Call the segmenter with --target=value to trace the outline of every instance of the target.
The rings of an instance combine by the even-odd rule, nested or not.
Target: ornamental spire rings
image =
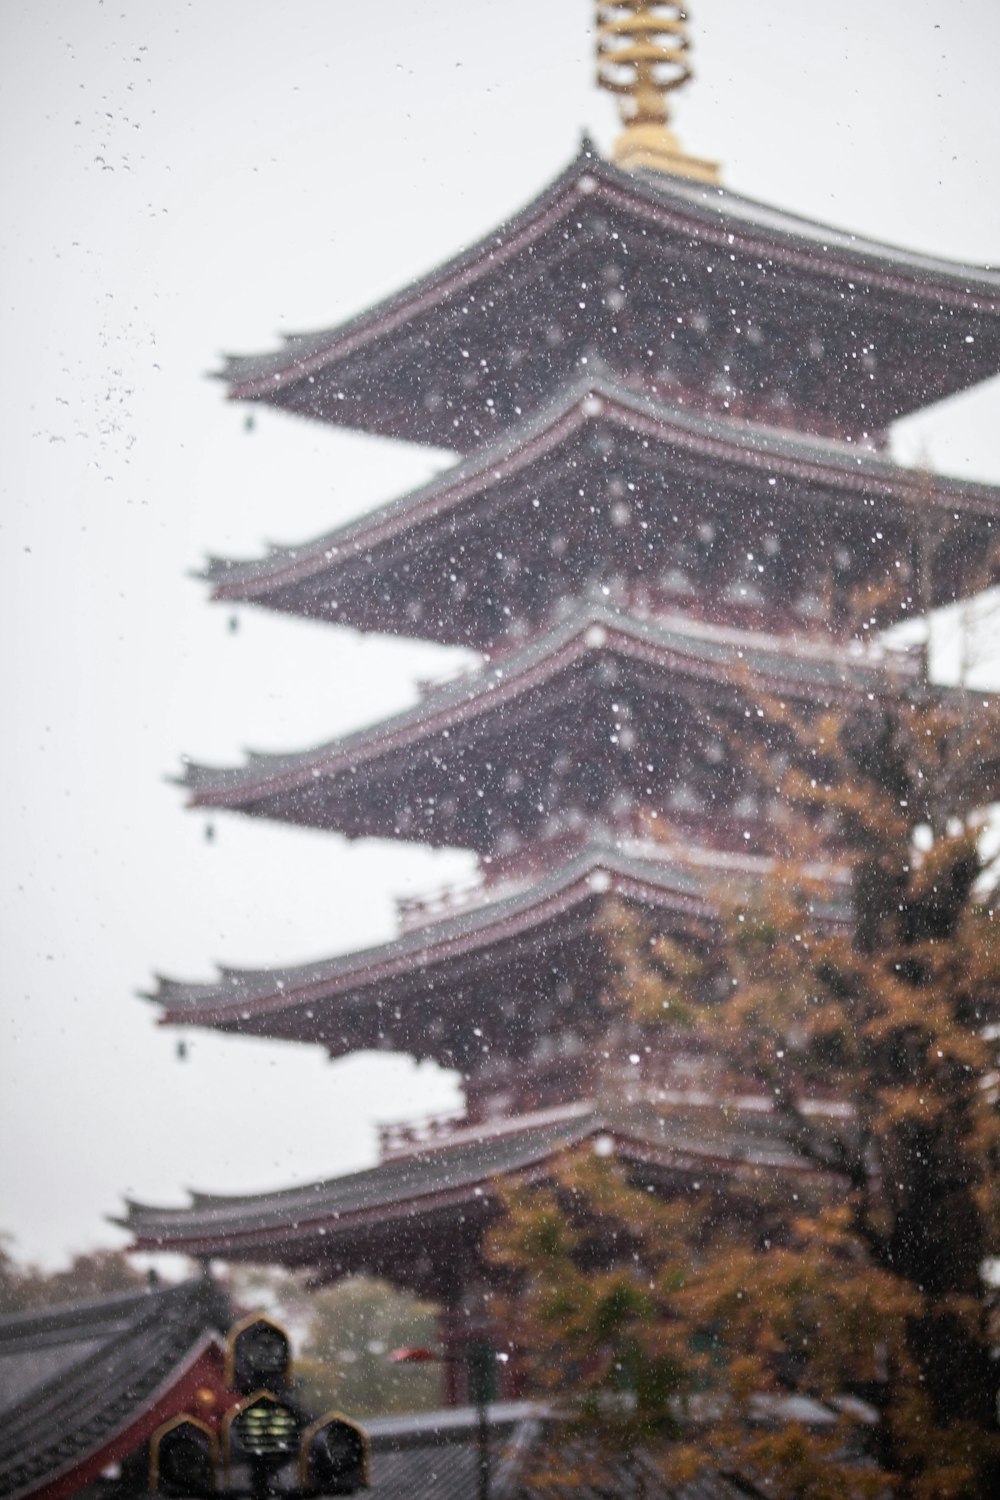
[[[669,126],[668,95],[692,78],[686,9],[670,0],[597,0],[597,80],[600,87],[617,96],[624,129],[614,149],[615,162],[628,169],[651,169],[710,183],[718,183],[718,165],[686,154]]]

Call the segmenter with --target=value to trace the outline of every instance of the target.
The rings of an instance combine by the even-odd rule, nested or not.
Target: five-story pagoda
[[[237,768],[186,767],[191,803],[325,829],[474,850],[481,870],[475,887],[402,906],[400,935],[380,947],[294,968],[225,972],[204,985],[162,981],[155,996],[165,1022],[321,1044],[336,1058],[367,1047],[397,1050],[460,1070],[467,1104],[463,1118],[386,1132],[377,1167],[303,1188],[243,1198],[198,1195],[182,1210],[130,1204],[127,1221],[140,1247],[309,1266],[320,1279],[364,1268],[438,1300],[453,1331],[484,1277],[480,1245],[503,1177],[544,1177],[557,1153],[590,1137],[669,1191],[701,1178],[808,1172],[750,1079],[661,1025],[650,1035],[609,1006],[621,922],[706,944],[719,892],[758,881],[784,849],[783,809],[733,741],[759,736],[753,685],[808,712],[915,683],[922,661],[873,644],[874,629],[959,597],[980,583],[1000,524],[1000,493],[899,468],[883,455],[888,424],[1000,369],[1000,275],[890,248],[762,206],[720,187],[714,164],[685,155],[667,125],[667,95],[689,76],[686,27],[679,7],[613,0],[599,6],[599,79],[621,96],[625,127],[611,164],[590,145],[522,212],[449,263],[338,329],[289,340],[276,354],[230,360],[224,373],[233,399],[268,402],[314,419],[456,450],[456,464],[421,488],[326,536],[251,562],[212,561],[213,595],[329,622],[475,648],[480,665],[381,724],[298,754],[254,756]],[[844,921],[844,883],[819,825],[814,876],[819,919]]]

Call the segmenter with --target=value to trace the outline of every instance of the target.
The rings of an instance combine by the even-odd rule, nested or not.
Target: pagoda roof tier
[[[448,1298],[475,1262],[483,1232],[498,1215],[504,1184],[547,1180],[563,1153],[592,1141],[604,1155],[613,1152],[652,1185],[666,1189],[730,1179],[757,1181],[783,1174],[817,1175],[790,1144],[768,1099],[707,1099],[695,1094],[663,1116],[639,1109],[625,1116],[585,1103],[531,1117],[458,1131],[445,1143],[388,1159],[372,1168],[299,1187],[244,1196],[193,1193],[187,1207],[162,1208],[129,1201],[120,1223],[134,1235],[134,1249],[315,1267],[319,1276],[331,1278],[362,1271],[410,1287],[426,1297]]]
[[[186,983],[162,978],[150,998],[162,1007],[162,1022],[321,1044],[336,1058],[363,1049],[390,1049],[469,1073],[484,1059],[527,1059],[541,1037],[574,1030],[580,1035],[592,1031],[599,1013],[598,996],[609,970],[601,914],[620,906],[639,913],[659,930],[692,931],[713,917],[720,888],[739,891],[764,878],[771,866],[759,856],[722,856],[665,844],[638,852],[593,840],[589,848],[550,873],[497,889],[483,888],[478,902],[379,946],[311,963],[268,969],[225,969],[210,983]],[[817,883],[816,912],[820,921],[847,920],[846,906],[835,894],[846,873],[827,866],[812,873]]]
[[[933,537],[936,555],[927,595],[934,605],[951,602],[970,586],[981,587],[981,564],[1000,520],[999,488],[932,476],[893,464],[870,449],[693,411],[629,388],[618,377],[594,367],[567,382],[550,400],[465,460],[407,495],[305,545],[275,548],[258,561],[211,560],[206,573],[217,600],[251,602],[292,614],[452,644],[488,648],[527,617],[535,624],[565,595],[579,592],[596,576],[624,576],[656,587],[684,544],[697,553],[699,528],[712,527],[716,555],[728,547],[734,567],[743,566],[749,546],[766,566],[763,576],[754,568],[755,596],[774,613],[788,604],[815,572],[817,558],[845,554],[836,572],[843,597],[869,576],[880,582],[902,567],[911,584],[889,608],[897,615],[921,606],[915,572],[922,528]]]
[[[414,707],[390,719],[304,753],[252,754],[241,768],[217,769],[189,763],[183,777],[193,806],[222,808],[357,836],[399,837],[493,853],[501,836],[513,830],[518,839],[539,834],[554,817],[603,814],[622,803],[659,808],[690,766],[713,783],[708,800],[724,804],[717,780],[729,774],[711,721],[714,712],[743,713],[747,676],[765,683],[769,693],[808,705],[855,703],[861,694],[885,687],[887,677],[914,682],[920,666],[914,655],[865,651],[713,627],[679,616],[653,623],[588,602],[519,651],[433,690]]]
[[[854,434],[878,432],[897,419],[994,374],[1000,367],[1000,272],[909,252],[801,218],[726,190],[656,173],[630,173],[600,159],[586,141],[576,159],[533,202],[471,247],[401,291],[334,329],[289,337],[276,353],[229,358],[222,373],[234,398],[267,402],[324,421],[468,453],[536,407],[595,353],[658,389],[713,408],[770,414],[780,425]]]

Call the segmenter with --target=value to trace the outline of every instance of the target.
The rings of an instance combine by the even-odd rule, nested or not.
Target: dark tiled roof
[[[703,263],[707,294],[732,272],[739,299],[772,305],[777,284],[785,320],[822,323],[835,365],[872,339],[878,346],[881,364],[869,381],[834,379],[825,394],[854,418],[879,428],[896,417],[996,372],[1000,272],[913,253],[803,219],[728,191],[658,174],[630,174],[600,159],[586,145],[575,161],[526,208],[463,253],[338,328],[289,338],[276,353],[229,359],[223,374],[235,396],[283,404],[320,418],[467,450],[482,441],[491,418],[502,426],[514,420],[514,406],[504,399],[517,384],[514,371],[496,371],[489,387],[499,399],[487,409],[484,389],[465,396],[456,366],[460,330],[469,345],[481,327],[501,351],[512,313],[524,324],[529,305],[534,329],[566,312],[580,320],[572,278],[548,274],[576,244],[590,250],[595,274],[613,251],[609,221],[616,221],[615,239],[636,237],[635,251],[658,256],[657,265]],[[427,411],[415,397],[431,366],[455,395],[447,411]],[[402,375],[398,391],[371,400],[372,370],[378,362],[389,381]],[[538,367],[530,387],[516,389],[524,405],[544,399]],[[906,370],[918,349],[923,387]],[[578,353],[577,340],[566,355],[572,365]],[[884,324],[892,329],[889,339],[876,337]]]
[[[353,1234],[360,1223],[391,1235],[394,1217],[430,1213],[442,1202],[452,1213],[460,1204],[473,1203],[485,1213],[491,1206],[493,1182],[506,1176],[541,1173],[563,1152],[588,1139],[606,1135],[614,1139],[620,1159],[645,1166],[654,1176],[736,1170],[795,1171],[806,1165],[789,1144],[780,1119],[747,1101],[711,1102],[693,1096],[690,1107],[680,1103],[662,1116],[641,1107],[611,1113],[584,1103],[523,1123],[515,1121],[492,1135],[485,1127],[470,1127],[448,1141],[388,1159],[373,1168],[299,1187],[242,1196],[193,1193],[187,1207],[161,1208],[130,1201],[120,1223],[134,1233],[138,1247],[226,1255],[236,1252],[263,1259],[276,1241],[310,1246],[305,1260],[335,1251],[337,1238]]]
[[[432,1497],[436,1500],[468,1500],[477,1493],[478,1453],[476,1442],[476,1413],[466,1407],[390,1418],[373,1419],[363,1423],[371,1442],[372,1456],[371,1471],[373,1500],[409,1500],[413,1497]],[[493,1403],[488,1409],[492,1493],[495,1500],[513,1500],[523,1460],[540,1430],[539,1409],[530,1402]]]
[[[273,1192],[238,1196],[192,1193],[188,1208],[156,1208],[129,1201],[123,1224],[144,1241],[168,1248],[177,1241],[261,1230],[280,1231],[314,1222],[346,1220],[351,1216],[433,1196],[440,1191],[463,1192],[499,1176],[522,1170],[581,1140],[599,1127],[594,1114],[577,1112],[567,1118],[486,1139],[477,1137],[395,1158],[368,1169],[314,1183]]]
[[[463,1440],[444,1443],[426,1443],[400,1449],[386,1448],[376,1451],[372,1458],[372,1485],[368,1493],[375,1500],[409,1500],[415,1496],[433,1496],[437,1500],[468,1500],[477,1493],[477,1449],[466,1435]]]
[[[887,673],[915,680],[919,663],[901,653],[853,652],[834,643],[795,643],[791,639],[714,627],[679,616],[654,622],[598,604],[580,603],[570,617],[545,631],[516,653],[433,690],[415,706],[389,719],[302,753],[250,753],[243,767],[215,768],[188,761],[182,778],[196,805],[238,806],[268,796],[274,788],[315,792],[319,779],[354,775],[360,766],[382,762],[392,750],[408,749],[477,723],[499,707],[506,715],[503,731],[509,759],[518,722],[511,723],[511,700],[583,662],[615,657],[634,660],[661,672],[664,679],[719,682],[746,671],[767,683],[769,691],[809,702],[824,693],[831,701],[855,699],[859,693],[883,684]],[[360,783],[351,781],[350,798],[357,799]],[[610,682],[605,693],[610,702],[616,691]]]
[[[653,1493],[665,1500],[745,1500],[758,1494],[747,1484],[711,1470],[681,1485],[665,1485],[654,1456],[646,1451],[604,1463],[599,1484],[595,1480],[593,1460],[584,1452],[565,1454],[569,1463],[579,1462],[579,1471],[562,1486],[531,1481],[532,1462],[548,1438],[552,1425],[541,1406],[525,1403],[500,1403],[488,1409],[491,1492],[495,1500],[625,1500],[642,1500]],[[414,1500],[414,1496],[437,1500],[469,1500],[476,1492],[478,1457],[475,1411],[467,1408],[365,1423],[372,1445],[372,1500]]]
[[[306,544],[273,548],[265,557],[243,562],[213,558],[206,572],[217,599],[254,601],[294,610],[297,596],[304,612],[318,612],[311,602],[319,586],[338,603],[322,617],[368,627],[387,586],[405,594],[398,571],[399,551],[423,555],[437,547],[446,557],[463,517],[474,514],[478,499],[515,476],[530,478],[532,465],[555,449],[578,447],[580,431],[612,425],[653,438],[662,451],[665,476],[695,453],[708,454],[740,484],[755,480],[763,486],[776,475],[796,481],[796,499],[812,501],[817,493],[862,507],[870,520],[876,502],[886,514],[916,503],[922,512],[1000,517],[1000,488],[927,475],[901,467],[859,445],[828,441],[751,422],[728,420],[691,411],[635,391],[592,361],[585,376],[568,381],[545,405],[466,459],[412,492]],[[491,509],[476,521],[474,536],[489,550],[501,512]],[[556,483],[546,501],[546,516],[564,498],[565,484]],[[386,612],[386,629],[400,629],[401,606]],[[667,509],[666,491],[652,500],[648,514],[655,518],[658,501]],[[424,633],[414,623],[408,633]]]
[[[13,1362],[23,1358],[25,1385],[19,1398],[6,1406],[0,1419],[0,1496],[28,1494],[65,1474],[130,1425],[229,1321],[229,1308],[212,1283],[199,1280],[160,1290],[0,1319],[0,1355],[12,1363],[9,1372],[13,1384]],[[56,1368],[40,1381],[38,1357],[48,1351]]]
[[[0,1317],[0,1411],[19,1402],[31,1391],[64,1372],[113,1338],[127,1331],[149,1304],[150,1293],[145,1289],[116,1297]]]
[[[284,348],[265,355],[228,356],[223,377],[234,386],[272,379],[325,353],[333,345],[424,298],[464,269],[473,267],[485,258],[494,259],[501,242],[510,238],[522,222],[579,180],[581,173],[606,181],[651,204],[673,205],[714,231],[737,224],[753,233],[761,231],[792,249],[805,249],[816,260],[811,268],[822,274],[836,274],[835,256],[851,262],[860,272],[896,271],[929,299],[940,286],[966,300],[978,298],[1000,303],[1000,271],[993,267],[959,263],[877,241],[804,218],[721,187],[707,186],[660,173],[634,174],[598,157],[586,143],[577,158],[534,200],[490,234],[397,293],[339,325],[316,333],[287,336]]]
[[[555,943],[566,914],[614,900],[683,917],[708,915],[720,884],[737,889],[767,875],[769,861],[752,856],[709,856],[664,843],[658,856],[635,853],[595,838],[588,849],[529,884],[488,898],[378,946],[306,964],[269,969],[224,969],[213,983],[189,983],[162,978],[150,998],[164,1008],[164,1020],[174,1023],[211,1025],[259,1034],[299,1035],[322,1040],[335,1053],[341,1050],[332,1016],[316,1008],[337,1004],[345,1028],[348,1008],[360,1005],[378,1009],[378,1023],[387,1037],[394,1032],[385,999],[392,984],[394,1007],[417,1003],[432,1008],[446,1001],[449,972],[457,981],[486,962],[497,972],[499,942],[536,946],[549,928]],[[846,888],[838,901],[838,870],[825,869],[825,889],[814,907],[820,920],[838,923],[849,919]],[[345,1032],[344,1047],[354,1046]]]

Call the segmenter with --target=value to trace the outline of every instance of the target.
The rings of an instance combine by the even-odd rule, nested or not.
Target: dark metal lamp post
[[[492,1347],[485,1338],[469,1341],[464,1356],[442,1353],[419,1347],[396,1349],[389,1357],[395,1363],[427,1363],[431,1362],[466,1366],[469,1396],[476,1412],[477,1438],[477,1500],[490,1500],[491,1478],[488,1414],[488,1403],[492,1395],[495,1375],[495,1355]]]

